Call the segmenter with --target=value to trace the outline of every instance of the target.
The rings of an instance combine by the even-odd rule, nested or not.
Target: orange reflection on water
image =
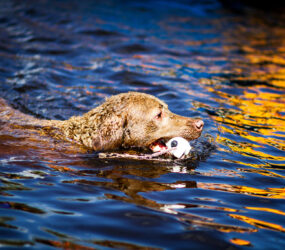
[[[206,88],[221,98],[215,98],[221,105],[228,104],[236,108],[231,109],[219,108],[215,110],[217,115],[211,117],[220,124],[219,127],[221,134],[222,134],[218,139],[219,142],[228,146],[234,151],[244,155],[251,155],[263,159],[267,159],[279,161],[284,161],[285,157],[281,154],[277,155],[273,155],[269,152],[267,153],[263,146],[272,146],[279,150],[284,151],[285,147],[284,135],[285,131],[285,119],[283,113],[285,110],[285,106],[284,95],[273,93],[274,89],[262,86],[251,86],[247,88],[243,88],[243,95],[231,95],[220,90],[210,86]],[[238,135],[246,139],[248,141],[240,142],[236,142],[231,140],[223,135],[228,133]]]
[[[254,228],[244,227],[233,225],[219,223],[214,221],[214,219],[212,218],[205,217],[192,214],[189,213],[177,212],[177,216],[179,220],[189,224],[191,226],[188,228],[192,229],[192,227],[194,224],[196,229],[198,225],[198,227],[201,226],[206,227],[220,231],[220,232],[229,233],[233,232],[238,233],[253,233],[258,231]]]
[[[277,87],[285,87],[285,69],[284,71],[285,60],[281,53],[280,54],[282,55],[272,54],[274,55],[270,54],[269,55],[258,53],[253,53],[255,54],[248,53],[245,57],[250,62],[252,66],[255,65],[257,66],[262,65],[266,65],[260,70],[251,71],[250,78],[254,80],[256,79],[260,81],[265,81]]]
[[[285,188],[271,188],[263,189],[251,187],[234,185],[217,183],[208,183],[198,182],[196,186],[203,189],[221,191],[244,194],[252,196],[263,197],[277,199],[284,199],[285,197]]]
[[[278,174],[272,171],[267,170],[263,169],[250,169],[240,168],[239,171],[244,172],[257,173],[261,175],[272,177],[283,178],[285,178],[285,176],[283,175]],[[244,163],[242,164],[255,168],[260,168],[260,165],[256,164]],[[240,162],[234,161],[232,161],[238,163]],[[265,165],[264,167],[266,167]],[[276,167],[275,168],[276,170]]]
[[[284,215],[285,215],[285,212],[284,212],[280,210],[270,208],[258,207],[244,207],[247,209],[259,211],[263,211],[277,214]]]
[[[251,244],[251,242],[249,241],[237,238],[234,238],[230,239],[230,242],[237,245],[244,246],[250,246]]]
[[[247,223],[254,226],[258,228],[265,229],[269,229],[282,232],[285,232],[285,228],[280,225],[273,223],[267,222],[260,220],[252,218],[247,216],[234,214],[229,214],[229,216],[235,219],[237,219]]]
[[[285,131],[285,121],[284,116],[279,113],[285,110],[285,105],[284,96],[277,94],[262,91],[262,86],[258,87],[249,87],[243,91],[243,95],[240,96],[236,95],[230,95],[218,90],[211,87],[207,88],[209,91],[213,92],[223,98],[216,100],[221,103],[227,103],[233,106],[238,108],[240,110],[232,110],[224,111],[224,116],[217,117],[217,121],[220,121],[235,125],[245,125],[254,126],[258,132],[267,135],[271,135],[277,131]]]
[[[271,145],[273,141],[275,141],[274,146],[277,145],[277,147],[282,148],[284,147],[280,139],[280,144],[277,143],[278,139],[266,138],[262,138],[257,136],[253,136],[246,132],[246,131],[239,129],[231,130],[226,127],[221,125],[219,128],[222,133],[226,133],[226,132],[234,134],[238,134],[243,137],[252,141],[252,143],[246,142],[237,142],[233,141],[228,138],[222,136],[218,136],[217,141],[229,147],[234,151],[237,152],[242,155],[248,155],[256,157],[262,159],[267,159],[277,161],[284,161],[285,157],[272,155],[261,151],[264,147],[260,145],[258,145],[254,142],[263,141],[262,145],[263,144],[267,145]],[[258,139],[261,138],[261,140]]]

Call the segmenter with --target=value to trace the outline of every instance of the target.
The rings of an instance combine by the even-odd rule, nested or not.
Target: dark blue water
[[[15,108],[39,118],[52,119],[66,119],[73,115],[79,115],[95,107],[110,95],[128,91],[139,91],[155,95],[166,102],[173,112],[190,117],[200,116],[205,122],[205,129],[201,138],[192,143],[199,157],[184,164],[168,164],[122,160],[98,160],[92,153],[79,156],[59,151],[54,151],[36,142],[25,145],[16,130],[8,134],[0,130],[0,247],[87,249],[145,249],[154,248],[177,249],[281,249],[285,247],[285,91],[285,12],[280,9],[259,9],[251,6],[222,4],[218,1],[41,1],[0,1],[0,96]],[[209,142],[217,147],[210,151],[204,145]]]

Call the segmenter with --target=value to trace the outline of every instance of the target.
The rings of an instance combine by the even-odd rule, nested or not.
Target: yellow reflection
[[[225,137],[221,136],[217,137],[217,141],[230,147],[232,151],[238,152],[242,155],[248,155],[257,157],[261,159],[267,159],[277,161],[285,161],[285,157],[281,156],[276,156],[260,151],[263,147],[263,146],[255,144],[255,142],[259,142],[263,141],[262,145],[263,144],[268,145],[273,144],[270,142],[274,141],[274,139],[268,138],[262,138],[262,140],[257,139],[260,137],[256,136],[252,136],[247,133],[246,132],[239,129],[235,129],[235,131],[231,130],[226,127],[221,125],[220,129],[223,133],[231,131],[230,133],[237,133],[241,136],[252,141],[254,143],[243,142],[239,142],[239,143],[232,141]],[[278,139],[275,139],[275,146],[281,150],[285,150],[285,149],[284,142],[283,144],[280,140],[280,144],[277,143]]]
[[[229,214],[229,216],[235,219],[237,219],[247,223],[254,226],[258,228],[265,229],[269,229],[282,232],[285,232],[285,229],[280,225],[273,223],[267,222],[260,220],[252,218],[247,216],[234,214]]]
[[[211,87],[207,88],[210,92],[213,92],[223,98],[223,100],[219,99],[218,102],[223,103],[228,103],[238,108],[240,110],[230,110],[221,117],[216,117],[218,121],[222,121],[227,122],[231,124],[238,125],[250,125],[256,127],[258,131],[266,135],[271,135],[277,131],[285,131],[285,120],[280,112],[284,112],[285,108],[285,104],[284,99],[281,95],[272,93],[267,93],[261,90],[263,87],[253,87],[255,86],[244,89],[242,96],[232,95],[223,92],[218,90]]]
[[[251,244],[251,242],[249,241],[237,238],[234,238],[230,239],[230,242],[237,245],[244,246],[250,246]]]
[[[272,177],[285,178],[285,176],[283,175],[278,174],[272,171],[261,169],[239,169],[239,171],[244,172],[257,173],[261,175]],[[250,166],[256,168],[260,167],[260,165],[247,163],[244,163],[244,165]],[[235,162],[237,161],[232,161]],[[238,161],[237,163],[239,163]]]
[[[244,186],[233,185],[217,183],[204,183],[201,182],[197,183],[197,188],[201,188],[211,190],[223,191],[237,193],[244,194],[252,196],[263,197],[275,199],[284,199],[285,197],[285,188],[273,188],[263,189],[250,187]]]
[[[279,161],[284,161],[285,157],[281,154],[277,155],[273,155],[269,152],[265,152],[264,147],[266,145],[274,147],[282,151],[285,151],[285,142],[284,138],[285,130],[285,118],[282,112],[285,112],[285,100],[283,95],[274,93],[274,89],[272,88],[261,86],[251,86],[246,88],[242,88],[244,94],[240,95],[231,95],[221,90],[208,85],[207,90],[214,93],[220,97],[214,99],[221,104],[228,104],[236,108],[231,109],[219,108],[215,110],[218,115],[211,117],[220,124],[219,128],[222,136],[218,137],[219,142],[228,146],[234,151],[238,152],[245,155],[251,155],[263,159],[267,159]],[[245,139],[245,142],[237,142],[233,141],[228,138],[223,136],[225,133],[237,135]],[[285,80],[285,71],[283,75]]]
[[[259,211],[263,211],[277,214],[284,215],[285,215],[285,212],[284,212],[280,210],[270,208],[256,207],[244,207],[247,209]]]
[[[259,80],[268,82],[273,85],[279,87],[285,87],[285,69],[277,65],[283,65],[285,64],[285,60],[283,56],[281,55],[275,55],[253,54],[247,54],[246,57],[252,65],[253,64],[259,65],[263,64],[267,64],[266,71],[267,72],[261,71],[252,71],[250,77],[253,79],[259,79]]]
[[[231,225],[218,223],[216,222],[211,218],[194,215],[193,214],[177,212],[177,213],[179,220],[190,224],[191,225],[201,226],[211,228],[217,230],[221,232],[228,233],[234,232],[239,233],[250,233],[257,232],[257,229],[253,228],[244,227]]]

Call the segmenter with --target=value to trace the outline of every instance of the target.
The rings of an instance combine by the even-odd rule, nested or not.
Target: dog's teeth
[[[181,158],[189,153],[191,149],[191,147],[188,141],[181,137],[177,137],[173,138],[166,143],[166,145],[168,149],[176,147],[177,148],[169,152],[177,158]]]

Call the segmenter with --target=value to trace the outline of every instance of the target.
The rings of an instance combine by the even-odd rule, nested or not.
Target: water
[[[282,249],[285,245],[285,156],[284,152],[285,122],[285,69],[285,12],[279,9],[263,10],[241,5],[234,6],[224,5],[217,1],[64,1],[0,1],[0,94],[9,104],[27,114],[46,119],[66,119],[73,115],[79,115],[98,105],[108,96],[127,91],[139,91],[153,94],[165,101],[173,112],[190,117],[200,116],[206,123],[202,137],[193,143],[200,157],[184,164],[169,164],[120,160],[98,160],[94,154],[75,155],[62,149],[54,150],[43,142],[25,143],[23,136],[31,136],[27,132],[17,129],[9,134],[0,131],[0,169],[1,186],[0,209],[0,243],[1,247],[53,248],[139,249],[154,248],[177,249],[195,249],[203,247],[210,249]],[[204,145],[210,140],[216,148],[206,152]]]

